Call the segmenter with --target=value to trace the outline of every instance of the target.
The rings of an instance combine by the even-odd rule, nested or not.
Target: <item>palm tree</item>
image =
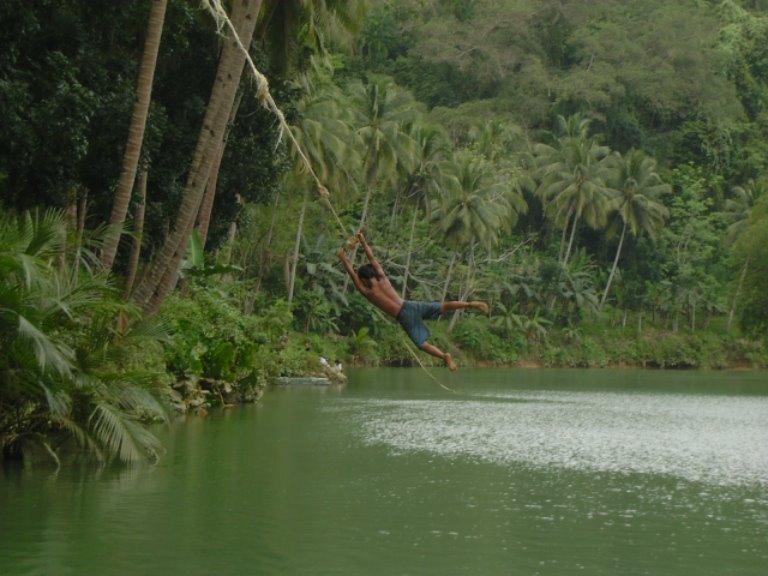
[[[528,172],[523,165],[528,158],[528,143],[522,130],[517,126],[499,122],[487,122],[471,129],[468,134],[472,140],[472,148],[492,163],[498,179],[502,184],[505,190],[503,199],[507,207],[508,218],[504,221],[504,228],[511,233],[517,223],[520,215],[528,212],[528,206],[523,194],[524,189],[534,189],[535,186]]]
[[[618,153],[613,157],[618,165],[612,181],[614,188],[618,193],[614,198],[612,207],[622,224],[618,245],[611,270],[599,304],[598,312],[601,310],[607,298],[619,261],[627,230],[636,237],[644,231],[653,239],[657,231],[663,224],[669,212],[657,199],[660,194],[670,190],[669,185],[663,183],[656,171],[656,161],[648,156],[641,150],[630,150],[623,159]]]
[[[110,270],[113,264],[135,181],[148,114],[155,70],[167,4],[167,0],[152,0],[146,37],[139,71],[136,95],[123,162],[121,174],[117,186],[110,221],[111,232],[105,239],[101,253],[101,263],[105,270]]]
[[[440,187],[440,199],[436,209],[433,213],[433,221],[437,222],[442,237],[453,249],[476,242],[489,246],[497,241],[497,234],[508,209],[505,199],[505,190],[502,184],[497,180],[490,164],[470,151],[457,152],[452,159],[441,164]]]
[[[588,138],[589,120],[574,116],[567,119],[561,116],[559,119],[562,135],[553,146],[539,144],[535,150],[539,167],[540,184],[536,193],[542,200],[546,210],[563,231],[561,242],[561,261],[566,266],[573,248],[575,233],[579,222],[582,218],[591,228],[599,228],[606,223],[609,195],[604,181],[608,168],[605,158],[610,154],[608,147],[598,145],[593,138]],[[563,249],[567,230],[570,225],[570,236],[564,254]]]
[[[405,299],[411,262],[416,225],[421,205],[429,216],[430,191],[435,191],[438,186],[440,162],[446,159],[449,149],[448,139],[444,131],[438,126],[427,124],[419,124],[415,127],[413,136],[418,145],[418,162],[414,171],[409,175],[407,182],[406,197],[411,199],[414,205],[410,228],[406,260],[403,274],[402,295]]]
[[[418,121],[424,107],[414,100],[410,93],[400,88],[388,77],[374,77],[366,84],[355,82],[349,86],[349,93],[355,117],[354,122],[357,127],[357,134],[362,144],[364,177],[366,192],[360,223],[361,229],[366,222],[371,196],[379,184],[391,182],[396,179],[398,168],[412,169],[416,162],[417,146],[409,131],[409,127]]]
[[[295,161],[294,172],[291,178],[296,188],[304,190],[302,204],[300,211],[288,288],[288,303],[292,302],[304,221],[310,191],[316,183],[311,179],[316,177],[333,191],[346,189],[359,169],[362,161],[358,151],[356,136],[351,126],[350,108],[343,106],[343,97],[327,73],[320,68],[316,68],[312,77],[305,75],[303,79],[306,96],[297,106],[298,122],[290,129],[315,175],[307,174],[308,167],[302,162],[297,150],[292,150]]]
[[[725,210],[728,216],[727,240],[729,244],[733,244],[736,240],[747,228],[751,213],[757,199],[768,192],[768,180],[750,180],[744,187],[738,186],[733,188],[733,197],[725,201]],[[727,332],[730,333],[737,304],[740,296],[744,281],[749,269],[750,257],[746,256],[744,261],[734,297],[730,307],[727,324]]]
[[[410,93],[398,87],[389,77],[372,77],[367,84],[355,82],[348,86],[348,92],[355,117],[354,121],[361,146],[363,158],[363,176],[366,190],[359,225],[361,229],[365,226],[372,195],[379,185],[396,181],[399,169],[413,170],[417,159],[417,146],[408,129],[419,120],[423,111],[423,106],[416,101]],[[353,265],[355,260],[357,251],[356,247],[352,257]]]
[[[135,292],[133,298],[147,313],[154,313],[177,280],[179,265],[186,249],[209,177],[212,165],[222,141],[235,99],[246,57],[228,28],[220,55],[216,78],[198,139],[174,228],[159,251]],[[249,46],[255,27],[262,0],[240,0],[233,5],[231,20],[242,45]]]
[[[498,233],[508,213],[508,206],[505,201],[503,187],[496,177],[489,162],[466,150],[456,154],[452,160],[441,163],[440,197],[431,219],[436,223],[441,238],[453,251],[452,266],[458,254],[464,247],[469,246],[473,256],[475,245],[479,243],[488,248],[498,240]],[[464,281],[468,290],[473,270],[473,257]],[[450,271],[446,278],[444,295],[451,280]]]

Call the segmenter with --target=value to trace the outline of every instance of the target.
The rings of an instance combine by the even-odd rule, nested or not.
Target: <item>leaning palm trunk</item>
[[[224,141],[217,152],[211,168],[211,172],[197,216],[197,228],[202,248],[204,248],[207,239],[212,211],[218,179],[218,175],[220,168],[225,146]]]
[[[559,261],[562,262],[564,255],[568,226],[570,222],[570,212],[569,212],[563,225],[559,250]]]
[[[156,63],[163,29],[167,0],[153,0],[148,23],[147,34],[139,70],[135,102],[121,172],[116,191],[110,219],[110,231],[104,241],[101,254],[101,264],[106,270],[110,270],[113,264],[128,209],[135,180],[147,121]]]
[[[470,262],[467,268],[467,273],[465,277],[463,290],[460,288],[458,300],[461,301],[466,301],[471,293],[474,275],[475,259],[475,245],[473,241],[471,245]],[[454,312],[448,327],[448,331],[450,334],[453,330],[457,321],[463,313],[463,310],[459,309]]]
[[[217,188],[218,177],[231,128],[235,120],[242,98],[243,93],[240,91],[232,108],[227,124],[228,128],[216,154],[214,162],[212,166],[205,193],[197,217],[197,226],[202,248],[204,248],[206,243],[209,228],[213,205]]]
[[[730,334],[737,304],[739,299],[743,284],[745,278],[748,270],[750,259],[748,256],[745,260],[744,265],[742,269],[737,287],[729,313],[726,331]]]
[[[567,265],[572,251],[578,220],[578,214],[574,214],[570,236],[565,256],[563,260],[563,264]]]
[[[598,314],[601,312],[607,297],[615,273],[622,249],[628,222],[625,221],[623,225],[622,231],[610,274],[598,308]]]
[[[457,252],[454,251],[450,262],[448,271],[446,275],[446,279],[444,285],[443,292],[441,298],[441,303],[446,301],[450,284],[452,277],[453,270],[457,256]]]
[[[292,303],[293,298],[297,267],[299,258],[301,239],[303,231],[303,227],[309,194],[309,188],[305,187],[304,196],[298,224],[293,255],[288,285],[288,295],[287,300],[289,304]]]
[[[88,197],[87,192],[84,192],[79,201],[77,211],[77,224],[75,249],[73,261],[74,278],[77,278],[77,273],[81,263],[81,257],[83,249],[83,242],[88,205]]]
[[[136,277],[143,236],[144,218],[145,214],[148,176],[146,168],[139,174],[138,189],[139,202],[134,217],[134,236],[129,257],[127,272],[127,278],[123,297],[128,298],[131,293]]]
[[[261,282],[268,264],[268,256],[270,252],[274,230],[277,218],[277,211],[279,203],[280,194],[280,190],[278,189],[275,195],[275,199],[272,216],[269,229],[259,256],[258,276],[255,288],[256,293],[260,290]]]
[[[147,273],[138,287],[133,299],[141,305],[146,313],[151,314],[157,311],[165,297],[175,284],[179,265],[194,225],[216,153],[221,145],[229,116],[231,112],[246,59],[237,42],[228,30],[222,49],[216,78],[194,154],[185,190],[174,228],[161,248]],[[253,34],[261,0],[238,0],[234,5],[231,19],[243,46],[249,46]]]

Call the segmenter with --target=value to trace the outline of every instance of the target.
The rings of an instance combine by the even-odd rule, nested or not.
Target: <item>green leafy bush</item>
[[[208,378],[253,386],[265,384],[269,377],[280,374],[278,356],[284,345],[283,338],[290,330],[292,318],[287,302],[279,301],[269,306],[259,305],[252,316],[243,314],[236,302],[222,290],[209,287],[205,289],[193,289],[191,296],[183,298],[177,295],[170,296],[165,303],[161,313],[172,335],[165,348],[168,370],[178,378]]]

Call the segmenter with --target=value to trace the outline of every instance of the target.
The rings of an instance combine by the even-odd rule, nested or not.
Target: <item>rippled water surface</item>
[[[498,575],[569,574],[768,575],[768,374],[753,373],[525,370],[460,370],[456,375],[434,371],[449,393],[419,369],[354,370],[346,389],[282,388],[270,391],[259,405],[181,421],[160,432],[169,451],[159,465],[125,470],[0,468],[0,574],[179,574]]]

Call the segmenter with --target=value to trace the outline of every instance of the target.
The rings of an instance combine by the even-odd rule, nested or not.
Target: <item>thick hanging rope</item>
[[[353,250],[359,241],[354,234],[349,236],[346,228],[332,205],[329,192],[314,170],[309,160],[293,134],[282,111],[277,105],[269,90],[268,80],[256,67],[247,49],[242,42],[236,30],[222,5],[221,0],[201,0],[202,5],[212,16],[216,23],[218,31],[221,35],[223,28],[228,28],[238,46],[245,56],[248,66],[257,83],[257,98],[261,104],[276,116],[280,125],[279,141],[285,133],[293,145],[304,167],[314,180],[318,194],[329,209],[340,229],[343,236],[348,236],[343,245],[346,250]],[[452,393],[456,393],[456,391],[443,384],[426,368],[403,335],[404,344],[421,368],[442,388]],[[384,315],[376,309],[379,314]]]

